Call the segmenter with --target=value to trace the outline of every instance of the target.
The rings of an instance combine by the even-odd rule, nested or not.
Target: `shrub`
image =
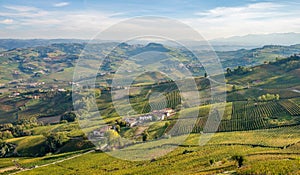
[[[76,119],[76,115],[74,113],[70,112],[67,113],[61,116],[61,121],[64,120],[65,120],[69,122],[74,122]]]
[[[142,139],[143,141],[147,141],[149,137],[149,135],[147,131],[144,131],[142,135]]]
[[[232,159],[236,161],[238,163],[238,167],[241,167],[242,166],[245,159],[244,156],[239,155],[235,155],[231,157],[233,158]]]
[[[212,165],[216,162],[215,161],[214,159],[210,159],[209,161],[210,165]]]

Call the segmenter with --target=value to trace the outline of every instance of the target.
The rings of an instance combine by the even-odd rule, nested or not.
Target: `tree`
[[[68,139],[67,135],[63,132],[52,133],[54,132],[46,134],[43,136],[46,137],[46,143],[47,147],[50,152],[54,152],[58,150],[57,149],[63,145],[69,138]]]
[[[98,98],[101,96],[101,90],[100,89],[96,89],[94,90],[95,94],[95,97]]]
[[[15,145],[11,143],[7,143],[4,141],[0,140],[0,157],[7,157],[11,155],[11,153],[12,155],[16,146]]]
[[[235,155],[231,157],[233,158],[232,159],[236,161],[238,163],[238,167],[241,167],[242,166],[245,159],[244,156],[239,155]]]
[[[145,130],[142,135],[142,139],[144,142],[148,140],[149,136],[149,133]]]
[[[61,121],[64,120],[65,120],[69,122],[74,122],[76,119],[76,115],[74,113],[70,112],[67,113],[61,116]]]
[[[204,76],[206,79],[208,75],[205,71]]]
[[[279,100],[280,99],[280,95],[278,94],[275,95],[275,100]]]
[[[236,85],[233,85],[232,87],[232,91],[236,91],[237,89]]]
[[[212,165],[216,162],[215,161],[214,159],[210,159],[209,161],[210,165]]]
[[[126,121],[122,120],[118,119],[120,120],[116,120],[116,123],[121,127],[126,127]]]
[[[9,123],[5,124],[4,124],[0,126],[1,130],[9,130],[13,128],[13,124]]]
[[[4,139],[13,138],[13,136],[11,132],[12,131],[7,130],[6,131],[0,132],[0,139],[3,138]]]
[[[115,128],[118,133],[120,133],[120,125],[116,125]]]
[[[227,75],[231,75],[232,71],[230,68],[228,68],[226,69]]]
[[[268,101],[279,100],[280,98],[279,94],[270,94],[268,93],[264,95],[258,97],[258,101]]]
[[[107,131],[106,131],[104,135],[107,139],[108,144],[107,142],[107,144],[113,147],[118,145],[118,144],[120,140],[120,135],[115,130],[111,130],[111,129]]]
[[[168,120],[165,124],[165,128],[168,128],[170,124],[170,122]]]

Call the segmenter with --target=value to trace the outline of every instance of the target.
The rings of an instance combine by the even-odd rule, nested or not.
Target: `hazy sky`
[[[73,38],[88,39],[99,32],[120,21],[137,16],[151,15],[156,16],[169,17],[180,21],[194,28],[207,39],[251,34],[300,32],[300,2],[295,1],[268,1],[246,0],[164,0],[153,0],[149,1],[143,0],[82,0],[64,1],[56,0],[52,1],[38,0],[2,0],[0,3],[0,38]]]

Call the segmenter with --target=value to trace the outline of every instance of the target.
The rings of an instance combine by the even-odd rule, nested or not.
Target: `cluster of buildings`
[[[155,110],[150,113],[146,114],[136,117],[126,118],[125,120],[127,127],[134,127],[139,125],[140,124],[153,121],[159,121],[167,119],[167,118],[172,116],[176,113],[175,112],[173,109],[169,108],[164,108],[166,109],[156,110]],[[114,130],[116,130],[115,126],[106,126],[94,131],[93,132],[93,136],[96,137],[104,137],[105,132],[111,129]]]
[[[167,118],[175,114],[175,111],[173,109],[169,108],[164,108],[166,109],[156,110],[152,111],[151,113],[147,114],[132,118],[126,118],[125,121],[128,127],[133,127],[146,122],[157,121],[165,120]]]

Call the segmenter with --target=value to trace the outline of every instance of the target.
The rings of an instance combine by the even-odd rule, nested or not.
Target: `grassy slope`
[[[250,173],[257,174],[266,174],[274,172],[277,174],[295,174],[299,173],[300,162],[299,164],[300,144],[294,145],[285,149],[266,147],[255,147],[248,145],[218,145],[221,143],[261,144],[263,140],[265,146],[282,146],[294,143],[299,142],[299,127],[288,127],[265,130],[250,131],[230,133],[219,133],[214,136],[207,146],[202,146],[192,147],[199,136],[199,134],[191,135],[185,144],[191,147],[179,147],[169,154],[159,158],[153,162],[149,161],[140,161],[136,162],[126,161],[114,158],[104,153],[92,153],[58,164],[21,173],[22,174],[39,174],[43,173],[60,174],[159,174],[211,174],[228,170],[237,171],[242,174]],[[238,169],[235,162],[230,157],[238,154],[244,155],[246,159],[245,164],[242,168]],[[217,162],[213,165],[209,164],[210,158]],[[142,145],[136,145],[131,148],[141,148]],[[184,150],[192,151],[183,155]],[[175,137],[170,139],[176,139]]]

